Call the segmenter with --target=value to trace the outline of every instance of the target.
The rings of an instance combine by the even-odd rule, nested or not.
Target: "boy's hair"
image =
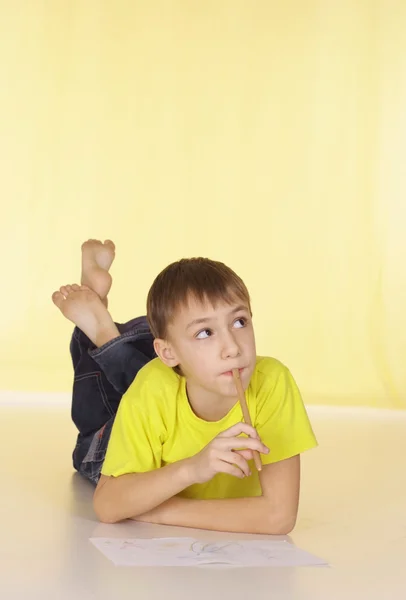
[[[214,306],[220,301],[231,304],[237,300],[246,303],[251,313],[250,297],[247,288],[241,278],[231,269],[221,262],[199,257],[199,258],[182,259],[169,265],[157,276],[150,289],[147,300],[147,318],[152,333],[155,338],[166,339],[168,325],[172,320],[179,308],[186,306],[190,298],[203,302],[209,302]]]

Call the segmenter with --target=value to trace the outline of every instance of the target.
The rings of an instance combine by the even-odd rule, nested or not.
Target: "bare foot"
[[[71,321],[88,336],[91,341],[98,347],[119,336],[120,334],[107,309],[98,295],[92,290],[85,286],[74,285],[62,286],[59,291],[55,292],[52,296],[53,302],[61,311],[64,316]]]
[[[99,295],[104,302],[112,285],[112,277],[108,272],[115,257],[115,246],[112,241],[107,240],[103,243],[100,241],[91,239],[82,244],[82,269],[81,284],[88,287]]]

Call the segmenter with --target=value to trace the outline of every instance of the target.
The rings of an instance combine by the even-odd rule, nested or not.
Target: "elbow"
[[[287,535],[292,532],[295,527],[296,523],[296,518],[287,518],[289,519],[282,520],[279,524],[279,531],[278,535]]]
[[[107,497],[106,499],[106,494],[100,494],[101,490],[96,490],[93,500],[93,508],[97,518],[101,523],[108,524],[113,524],[117,523],[121,520],[117,513],[112,502],[111,503]]]
[[[116,515],[114,515],[112,511],[108,509],[108,508],[98,501],[94,500],[93,505],[94,511],[98,519],[101,523],[108,524],[114,524],[120,521],[119,520]]]
[[[265,531],[261,532],[269,535],[287,535],[292,532],[296,524],[296,515],[292,516],[292,515],[279,514],[281,515],[272,515],[269,519],[269,516],[266,523]]]
[[[109,514],[108,512],[98,511],[95,508],[96,515],[99,521],[104,524],[115,524],[121,521],[119,519],[113,515]]]

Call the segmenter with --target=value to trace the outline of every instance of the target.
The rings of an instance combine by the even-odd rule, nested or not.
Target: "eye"
[[[197,339],[206,339],[212,335],[212,331],[210,329],[206,329],[201,331],[195,336],[196,338]]]
[[[247,319],[243,317],[239,317],[234,323],[234,326],[237,328],[241,328],[245,327],[247,323]]]

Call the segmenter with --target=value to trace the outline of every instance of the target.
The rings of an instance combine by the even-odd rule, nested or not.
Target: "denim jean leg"
[[[73,455],[74,468],[95,484],[99,478],[116,412],[121,398],[141,368],[156,356],[153,347],[153,339],[145,317],[140,317],[125,324],[116,324],[121,335],[98,349],[80,330],[75,329],[71,344],[71,353],[75,372],[72,409],[72,417],[79,430],[77,442]]]
[[[109,381],[101,368],[89,353],[96,347],[81,330],[75,327],[71,342],[71,353],[74,370],[74,376],[71,415],[80,435],[85,436],[96,432],[116,413],[121,395]]]
[[[88,443],[86,445],[88,449],[83,459],[78,466],[78,472],[96,486],[100,478],[102,468],[106,453],[109,440],[114,422],[114,417],[112,417],[99,431],[88,439]]]
[[[120,336],[112,340],[103,346],[89,351],[90,357],[94,360],[105,375],[109,382],[119,394],[123,395],[131,384],[139,370],[154,358],[156,357],[153,344],[154,340],[149,328],[145,317],[140,317],[120,327],[122,332]]]
[[[91,357],[89,352],[96,348],[87,336],[76,327],[71,338],[70,348],[74,371],[71,416],[78,430],[77,441],[72,455],[74,468],[79,472],[82,462],[88,451],[94,436],[99,432],[109,420],[114,418],[121,396],[108,380],[100,367]]]

